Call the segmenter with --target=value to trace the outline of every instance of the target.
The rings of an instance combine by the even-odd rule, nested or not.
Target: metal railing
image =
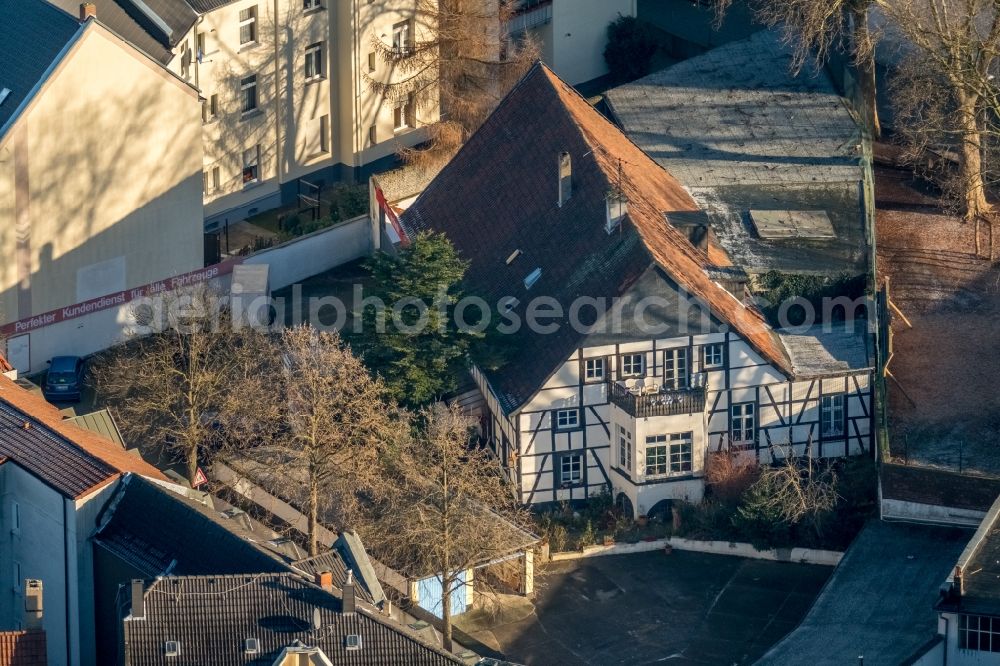
[[[673,415],[702,413],[705,407],[706,395],[704,387],[696,387],[685,389],[659,391],[655,393],[639,394],[632,392],[616,381],[608,381],[608,396],[610,401],[633,417],[669,416]]]

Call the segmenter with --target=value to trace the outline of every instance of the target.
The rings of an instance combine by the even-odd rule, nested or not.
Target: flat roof
[[[607,105],[628,136],[683,184],[708,214],[721,244],[736,263],[755,273],[773,269],[800,273],[831,274],[865,270],[866,247],[862,190],[861,130],[826,72],[813,70],[791,75],[792,53],[777,31],[763,30],[742,41],[729,43],[608,92]],[[808,239],[769,240],[758,237],[749,216],[750,209],[823,211],[830,218],[834,240]]]
[[[866,664],[900,664],[913,656],[937,635],[937,614],[934,609],[941,585],[972,533],[966,529],[874,521],[867,524],[851,546],[811,609],[800,625],[767,653],[757,664],[808,664],[812,666],[856,663],[862,655]]]
[[[794,375],[798,378],[861,370],[873,367],[872,350],[865,320],[857,320],[853,323],[835,322],[816,325],[804,330],[779,329],[777,332],[789,355]]]

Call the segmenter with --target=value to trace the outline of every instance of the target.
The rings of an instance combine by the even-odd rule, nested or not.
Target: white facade
[[[3,513],[0,522],[0,613],[0,626],[7,628],[24,626],[24,579],[37,579],[43,582],[43,613],[42,626],[46,633],[49,664],[75,666],[95,663],[94,597],[92,547],[89,539],[100,511],[117,484],[110,483],[76,500],[67,498],[15,463],[9,461],[0,467],[0,505]]]
[[[513,17],[507,28],[513,39],[525,32],[539,44],[543,61],[564,80],[572,85],[578,85],[607,74],[608,70],[603,54],[607,39],[606,33],[608,25],[620,16],[636,16],[636,0],[552,0],[534,5],[528,10]]]
[[[473,373],[491,411],[486,435],[519,488],[525,504],[581,500],[608,489],[637,515],[652,513],[663,500],[699,501],[703,495],[705,463],[709,452],[737,450],[766,463],[790,450],[801,456],[809,446],[814,457],[835,457],[870,452],[873,444],[872,407],[869,370],[818,378],[791,380],[767,363],[738,334],[728,332],[579,348],[548,380],[527,403],[512,414],[505,416],[482,373]],[[626,390],[626,380],[679,387],[674,390],[639,397]]]

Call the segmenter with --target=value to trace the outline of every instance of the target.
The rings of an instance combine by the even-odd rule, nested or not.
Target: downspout
[[[73,662],[72,657],[72,647],[71,632],[72,626],[70,609],[71,605],[69,561],[69,552],[70,548],[69,539],[69,517],[68,507],[70,500],[64,498],[63,516],[64,526],[64,575],[65,619],[66,645],[66,662],[68,666],[72,666]]]
[[[943,615],[941,617],[945,624],[943,657],[942,666],[947,666],[948,662],[949,643],[950,635],[950,622],[948,618]]]
[[[361,72],[359,59],[360,47],[359,41],[364,37],[361,32],[360,11],[358,0],[354,0],[352,15],[352,36],[351,40],[352,58],[352,68],[351,77],[355,88],[353,92],[353,101],[354,111],[352,124],[353,136],[352,154],[353,176],[355,180],[359,174],[363,160],[364,143],[366,138],[361,126]],[[376,105],[376,114],[373,122],[377,127],[377,111],[380,107],[380,103]]]
[[[282,170],[281,118],[281,92],[280,79],[281,63],[279,57],[280,52],[279,39],[279,25],[278,20],[279,0],[273,0],[274,47],[274,68],[275,73],[274,80],[275,108],[275,129],[276,143],[275,147],[276,163],[276,176],[279,189],[279,201],[281,198]]]

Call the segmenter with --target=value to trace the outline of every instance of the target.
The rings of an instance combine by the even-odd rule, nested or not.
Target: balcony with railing
[[[707,395],[703,386],[697,386],[684,389],[666,389],[646,390],[628,387],[616,381],[608,381],[608,396],[611,403],[617,406],[633,417],[651,417],[703,413]]]

